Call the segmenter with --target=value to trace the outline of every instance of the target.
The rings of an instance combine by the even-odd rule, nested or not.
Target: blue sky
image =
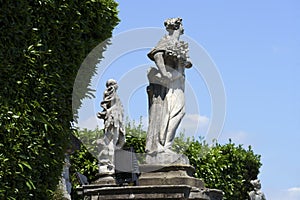
[[[300,158],[299,154],[300,140],[300,11],[300,2],[295,0],[275,1],[261,1],[255,0],[249,1],[225,0],[219,1],[187,0],[183,1],[175,0],[154,0],[150,1],[132,0],[118,0],[120,23],[112,34],[117,35],[126,31],[138,28],[153,27],[163,28],[163,22],[166,18],[182,16],[186,35],[198,43],[207,53],[213,61],[223,81],[226,94],[226,116],[224,126],[218,141],[225,144],[230,137],[237,144],[251,145],[256,153],[261,155],[263,165],[259,176],[267,199],[278,200],[284,199],[293,200],[300,199]],[[186,117],[187,124],[185,128],[186,132],[192,129],[192,120],[196,119],[199,123],[200,130],[196,135],[205,132],[211,119],[211,97],[204,80],[192,71],[187,71],[186,78],[193,92],[187,97],[198,102],[198,113],[188,109]],[[153,65],[146,55],[149,49],[142,49],[121,56],[117,59],[101,78],[96,81],[97,96],[94,108],[95,112],[99,111],[98,105],[102,98],[105,80],[112,77],[120,81],[128,71],[142,66]],[[134,119],[147,116],[147,102],[144,84],[130,92],[131,98],[125,107],[129,116]],[[125,84],[119,86],[125,88]],[[83,106],[82,111],[87,107]],[[81,118],[87,119],[87,116]]]

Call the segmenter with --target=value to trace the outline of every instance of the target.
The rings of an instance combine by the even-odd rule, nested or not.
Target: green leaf
[[[26,162],[20,162],[19,166],[20,165],[23,165],[29,169],[32,170],[31,166]]]
[[[18,165],[21,169],[22,173],[24,170],[24,169],[22,165],[22,164],[19,163]]]
[[[37,189],[36,188],[35,186],[31,180],[27,180],[26,182],[26,186],[30,189],[29,190]]]

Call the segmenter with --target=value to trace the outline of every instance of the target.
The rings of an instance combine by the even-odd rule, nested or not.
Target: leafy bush
[[[70,158],[72,171],[71,173],[73,176],[72,180],[75,182],[74,187],[78,186],[75,175],[72,173],[79,172],[86,176],[91,183],[95,178],[95,176],[98,172],[98,165],[97,167],[98,162],[96,158],[98,155],[97,140],[102,139],[103,135],[103,129],[97,128],[93,130],[82,129],[84,130],[78,130],[76,134],[77,138],[82,142],[81,149],[77,150],[74,154],[72,154]],[[145,153],[146,132],[142,128],[141,122],[137,127],[133,121],[133,123],[127,122],[125,127],[126,131],[126,142],[123,148],[130,147],[134,147],[136,153]]]
[[[104,134],[104,130],[103,129],[99,129],[99,127],[97,127],[93,130],[90,130],[86,129],[80,130],[75,133],[76,137],[79,139],[86,149],[88,151],[95,157],[99,155],[98,154],[97,140],[102,139]]]
[[[193,143],[191,142],[195,140],[190,138],[191,137],[186,138],[184,132],[179,132],[175,138],[174,139],[173,145],[172,146],[172,150],[179,154],[184,154],[189,147],[189,146]]]
[[[228,144],[223,145],[217,144],[209,149],[207,144],[197,141],[193,141],[187,151],[186,154],[189,158],[191,164],[195,167],[196,171],[196,177],[201,178],[205,183],[207,187],[212,188],[216,188],[221,190],[225,193],[224,200],[229,199],[248,199],[248,192],[253,188],[250,184],[250,180],[256,179],[259,172],[259,168],[261,167],[260,156],[255,154],[254,153],[250,145],[246,151],[241,144],[237,146],[230,141]]]
[[[81,146],[81,150],[76,150],[75,153],[70,156],[71,165],[70,170],[70,178],[72,185],[72,194],[71,192],[72,199],[80,199],[76,193],[76,189],[80,184],[76,176],[75,172],[78,172],[82,174],[87,177],[89,183],[91,183],[97,179],[98,167],[98,161],[94,155],[89,152],[85,146]]]
[[[240,145],[237,146],[230,141],[226,145],[216,144],[210,146],[201,138],[197,140],[185,137],[183,131],[174,139],[173,150],[177,152],[185,154],[189,159],[191,165],[195,167],[196,171],[195,176],[203,180],[208,188],[214,188],[222,190],[224,193],[224,200],[229,199],[248,199],[248,192],[252,190],[252,186],[250,184],[250,180],[256,179],[262,164],[260,162],[260,156],[254,153],[250,145],[247,150]],[[141,122],[137,125],[127,122],[126,129],[126,146],[128,147],[133,146],[137,153],[145,153],[146,133],[143,129]],[[82,173],[89,177],[92,181],[98,171],[94,159],[87,153],[86,149],[82,149],[79,157],[73,157],[76,168]],[[99,130],[93,131],[85,131],[80,134],[86,134],[90,137],[97,137]],[[144,157],[138,157],[140,163],[144,163]],[[86,155],[83,160],[82,155]],[[91,159],[88,161],[85,159]]]
[[[136,125],[134,121],[131,124],[127,119],[126,128],[126,142],[124,146],[125,148],[128,147],[133,147],[135,152],[137,153],[138,158],[141,163],[143,163],[145,158],[143,155],[145,153],[146,139],[146,131],[143,130],[142,119],[140,119],[140,121],[138,125]],[[138,155],[140,154],[141,156]]]
[[[72,106],[72,91],[77,72],[85,56],[100,42],[111,36],[111,31],[118,22],[116,4],[113,0],[76,0],[72,1],[50,0],[12,1],[0,0],[1,9],[0,20],[0,83],[1,87],[0,94],[0,182],[0,199],[48,199],[58,182],[63,165],[64,152],[68,144],[68,139],[71,133],[70,123],[73,119]],[[77,95],[79,100],[85,97],[88,90],[88,83],[85,90]],[[93,75],[95,68],[91,68],[89,76]],[[81,102],[76,102],[78,108]]]
[[[96,157],[98,155],[97,151],[97,147],[96,140],[103,138],[103,130],[100,130],[98,127],[94,130],[86,130],[88,129],[79,130],[75,135],[81,140],[82,144],[80,149],[74,152],[70,157],[71,166],[70,171],[72,186],[72,199],[80,199],[76,193],[76,189],[80,184],[77,179],[75,172],[78,172],[86,176],[89,182],[91,183],[97,179],[98,167],[98,161]],[[141,122],[137,125],[133,122],[127,122],[125,127],[126,131],[126,142],[123,148],[129,147],[133,147],[136,153],[145,153],[146,132],[143,129]],[[142,162],[144,161],[144,157],[138,157],[139,161]]]

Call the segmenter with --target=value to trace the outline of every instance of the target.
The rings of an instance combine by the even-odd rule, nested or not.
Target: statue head
[[[168,31],[180,30],[180,34],[183,34],[184,32],[183,26],[182,23],[182,18],[178,18],[180,17],[176,18],[170,18],[166,20],[165,20],[164,24],[166,28],[167,32]]]
[[[107,80],[106,85],[107,88],[112,87],[114,87],[116,90],[118,87],[116,80],[112,79],[108,79],[110,80]]]
[[[255,179],[257,180],[252,180],[249,182],[253,185],[254,189],[261,189],[261,184],[259,179]]]

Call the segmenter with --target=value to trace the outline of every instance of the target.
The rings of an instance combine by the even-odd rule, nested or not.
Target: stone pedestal
[[[105,175],[97,174],[97,180],[94,182],[92,183],[96,185],[107,186],[112,186],[116,185],[115,182],[115,177],[114,179],[113,175]]]
[[[168,165],[189,165],[189,161],[188,157],[182,154],[179,154],[173,151],[169,150],[166,150],[168,151],[158,153],[154,155],[147,155],[146,158],[146,163],[150,165],[160,165],[162,166],[167,164]]]
[[[80,191],[84,196],[84,200],[97,200],[101,199],[106,200],[135,199],[144,200],[144,199],[151,200],[163,200],[167,199],[178,200],[188,199],[199,200],[217,200],[221,199],[219,190],[205,189],[197,189],[184,185],[171,185],[149,186],[133,186],[111,187],[95,187],[95,185],[89,185],[82,187]]]
[[[187,199],[210,200],[221,200],[223,195],[221,190],[211,189],[205,188],[203,181],[194,177],[195,169],[190,165],[176,164],[171,165],[144,165],[140,166],[140,170],[142,173],[139,179],[140,186],[150,186],[155,185],[168,188],[168,187],[179,186],[185,186],[186,190],[182,199]]]
[[[107,182],[98,180],[98,182],[90,185],[85,185],[79,188],[77,193],[82,195],[84,199],[96,200],[101,199],[113,200],[122,199],[137,199],[144,200],[142,199],[153,200],[173,199],[214,200],[222,200],[222,191],[214,189],[209,189],[204,187],[204,182],[193,177],[194,169],[191,165],[142,165],[140,167],[141,175],[139,179],[139,186],[118,186],[115,184],[111,184],[111,181]]]
[[[144,186],[151,185],[187,185],[193,187],[200,188],[204,188],[204,184],[202,180],[193,177],[194,172],[194,168],[192,166],[188,165],[143,165],[139,167],[142,173],[139,179],[139,184]]]

